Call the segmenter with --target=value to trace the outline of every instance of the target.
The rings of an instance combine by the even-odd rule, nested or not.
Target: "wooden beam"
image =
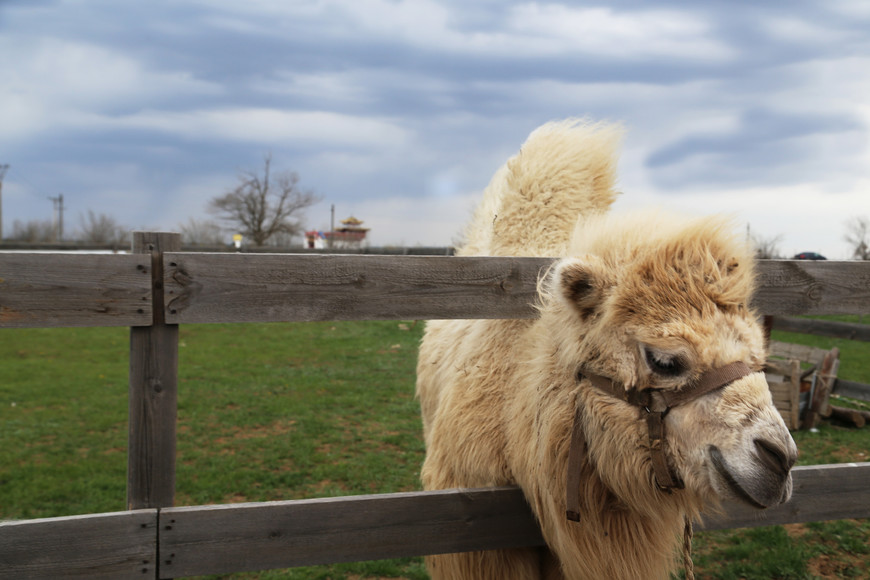
[[[697,530],[727,529],[745,527],[754,527],[783,524],[870,517],[870,489],[867,484],[870,479],[870,462],[795,467],[792,472],[794,485],[792,499],[787,503],[764,510],[758,510],[742,504],[730,503],[725,506],[726,513],[725,517],[707,516]]]
[[[769,352],[771,356],[786,359],[796,359],[803,362],[817,365],[821,363],[830,350],[823,349],[805,345],[775,341],[771,341],[769,345]]]
[[[211,254],[171,253],[166,256],[166,320],[173,323],[344,320],[467,318],[529,318],[535,315],[536,281],[553,260],[542,258],[464,258],[403,256],[290,255]]]
[[[805,319],[781,316],[773,317],[773,329],[781,331],[807,334],[852,340],[870,341],[870,324],[862,324],[814,319]]]
[[[758,263],[758,290],[754,304],[762,313],[775,315],[826,314],[862,314],[870,312],[870,261],[763,260]]]
[[[832,393],[842,396],[866,401],[870,401],[870,384],[866,384],[858,382],[845,380],[838,378],[837,379]]]
[[[165,323],[163,308],[154,306],[152,324],[146,327],[131,327],[130,341],[128,469],[127,474],[127,509],[166,507],[173,505],[175,486],[175,470],[178,360],[178,325]],[[156,304],[163,304],[163,252],[180,248],[180,234],[133,232],[133,252],[148,255],[152,273],[152,294]]]
[[[141,510],[132,512],[109,513],[20,521],[0,522],[0,580],[53,579],[100,579],[113,580],[155,578],[157,567],[157,510]]]
[[[180,253],[167,256],[166,321],[173,324],[183,322],[248,322],[272,320],[487,318],[533,318],[537,279],[553,263],[551,258],[520,258],[256,254],[214,254]],[[143,326],[150,320],[150,264],[143,255],[103,255],[0,253],[0,327],[107,326]],[[870,313],[870,262],[766,261],[759,262],[759,289],[753,305],[765,314],[795,314]]]
[[[292,501],[166,509],[161,511],[160,522],[161,573],[175,577],[205,574],[222,574],[232,572],[476,550],[543,545],[540,532],[520,490],[516,488],[434,491]]]
[[[151,324],[151,264],[147,256],[123,255],[94,255],[35,253],[12,253],[0,252],[0,328],[103,326],[138,326]]]
[[[548,270],[554,259],[511,257],[358,256],[334,255],[167,253],[166,258],[166,321],[176,323],[395,319],[534,318],[538,279]],[[759,268],[760,286],[752,305],[765,314],[870,313],[870,262],[760,261]]]
[[[832,418],[836,420],[848,423],[857,428],[863,428],[868,420],[870,420],[870,412],[831,405],[829,405],[827,409],[819,415],[825,418]]]
[[[543,545],[543,539],[521,491],[517,487],[390,494],[278,502],[172,508],[146,510],[0,523],[0,579],[177,577],[204,574],[226,574],[231,572],[453,552]],[[725,516],[707,518],[696,528],[710,530],[839,519],[870,517],[870,463],[799,466],[793,470],[794,492],[789,503],[762,511],[737,503],[725,504]]]
[[[160,514],[160,554],[175,556],[162,558],[161,574],[179,576],[212,574],[463,551],[536,546],[543,545],[540,530],[522,493],[517,487],[484,489],[435,491],[291,501],[163,509]],[[794,491],[792,499],[784,505],[762,511],[741,504],[726,503],[724,517],[706,519],[697,528],[711,530],[837,519],[870,517],[870,463],[796,467],[793,471]]]

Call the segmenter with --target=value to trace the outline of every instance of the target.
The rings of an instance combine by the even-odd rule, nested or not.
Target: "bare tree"
[[[97,214],[89,209],[87,215],[80,218],[79,238],[82,242],[94,244],[120,244],[126,241],[129,234],[129,229],[118,224],[115,218],[103,213]]]
[[[320,198],[310,191],[303,191],[298,187],[299,177],[295,172],[284,172],[274,176],[270,175],[271,155],[264,157],[264,168],[262,174],[246,172],[239,176],[239,185],[229,193],[212,199],[209,205],[210,211],[251,239],[257,247],[262,246],[272,237],[277,234],[299,235],[302,231],[302,223],[300,213],[306,208],[317,202]]]
[[[55,235],[56,229],[53,223],[49,220],[33,220],[25,222],[16,219],[13,223],[12,235],[7,239],[12,240],[26,242],[50,242],[55,240]]]
[[[853,252],[853,259],[870,260],[870,218],[858,216],[851,219],[846,222],[846,233],[843,238],[851,245]]]
[[[760,259],[776,259],[781,257],[778,247],[782,240],[782,235],[779,235],[767,238],[757,235],[752,235],[751,239],[756,251],[756,257]]]
[[[192,245],[204,245],[219,246],[225,243],[224,233],[220,225],[213,221],[209,220],[197,220],[193,218],[189,218],[187,223],[178,225],[184,243]]]

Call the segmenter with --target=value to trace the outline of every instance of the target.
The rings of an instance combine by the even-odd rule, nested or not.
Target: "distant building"
[[[305,232],[306,242],[306,246],[310,249],[355,249],[367,246],[367,234],[371,229],[362,227],[363,221],[353,216],[341,221],[341,227],[326,232],[320,231],[311,231]]]
[[[323,231],[314,230],[305,232],[305,247],[309,249],[323,249],[326,247],[325,240],[325,234]]]

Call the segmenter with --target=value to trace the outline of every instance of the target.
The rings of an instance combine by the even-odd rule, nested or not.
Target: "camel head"
[[[749,306],[754,286],[754,262],[751,250],[730,232],[732,224],[721,218],[678,220],[654,213],[631,216],[596,216],[580,222],[572,239],[570,258],[562,259],[553,270],[542,320],[562,320],[551,332],[562,373],[579,371],[576,385],[589,458],[602,482],[624,503],[642,510],[670,495],[697,510],[723,499],[736,499],[762,509],[789,500],[792,488],[790,470],[797,457],[796,446],[772,401],[764,375],[765,348],[758,316]],[[721,387],[669,409],[663,418],[667,464],[684,489],[668,494],[659,489],[650,460],[650,441],[643,409],[613,396],[583,379],[590,374],[608,378],[618,389],[677,393],[692,386],[710,371],[742,360],[746,373]]]

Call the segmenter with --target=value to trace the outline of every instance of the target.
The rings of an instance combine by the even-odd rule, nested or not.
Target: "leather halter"
[[[588,379],[593,386],[603,392],[637,407],[645,414],[649,435],[650,457],[657,486],[668,493],[675,489],[683,489],[683,482],[667,462],[664,420],[671,408],[694,400],[719,389],[753,372],[744,361],[736,361],[717,368],[708,370],[695,382],[679,390],[645,389],[632,388],[628,389],[608,378],[583,371],[578,372],[578,379]],[[586,450],[586,441],[583,433],[581,405],[576,407],[568,460],[566,517],[572,521],[580,521],[580,478],[583,458]]]

